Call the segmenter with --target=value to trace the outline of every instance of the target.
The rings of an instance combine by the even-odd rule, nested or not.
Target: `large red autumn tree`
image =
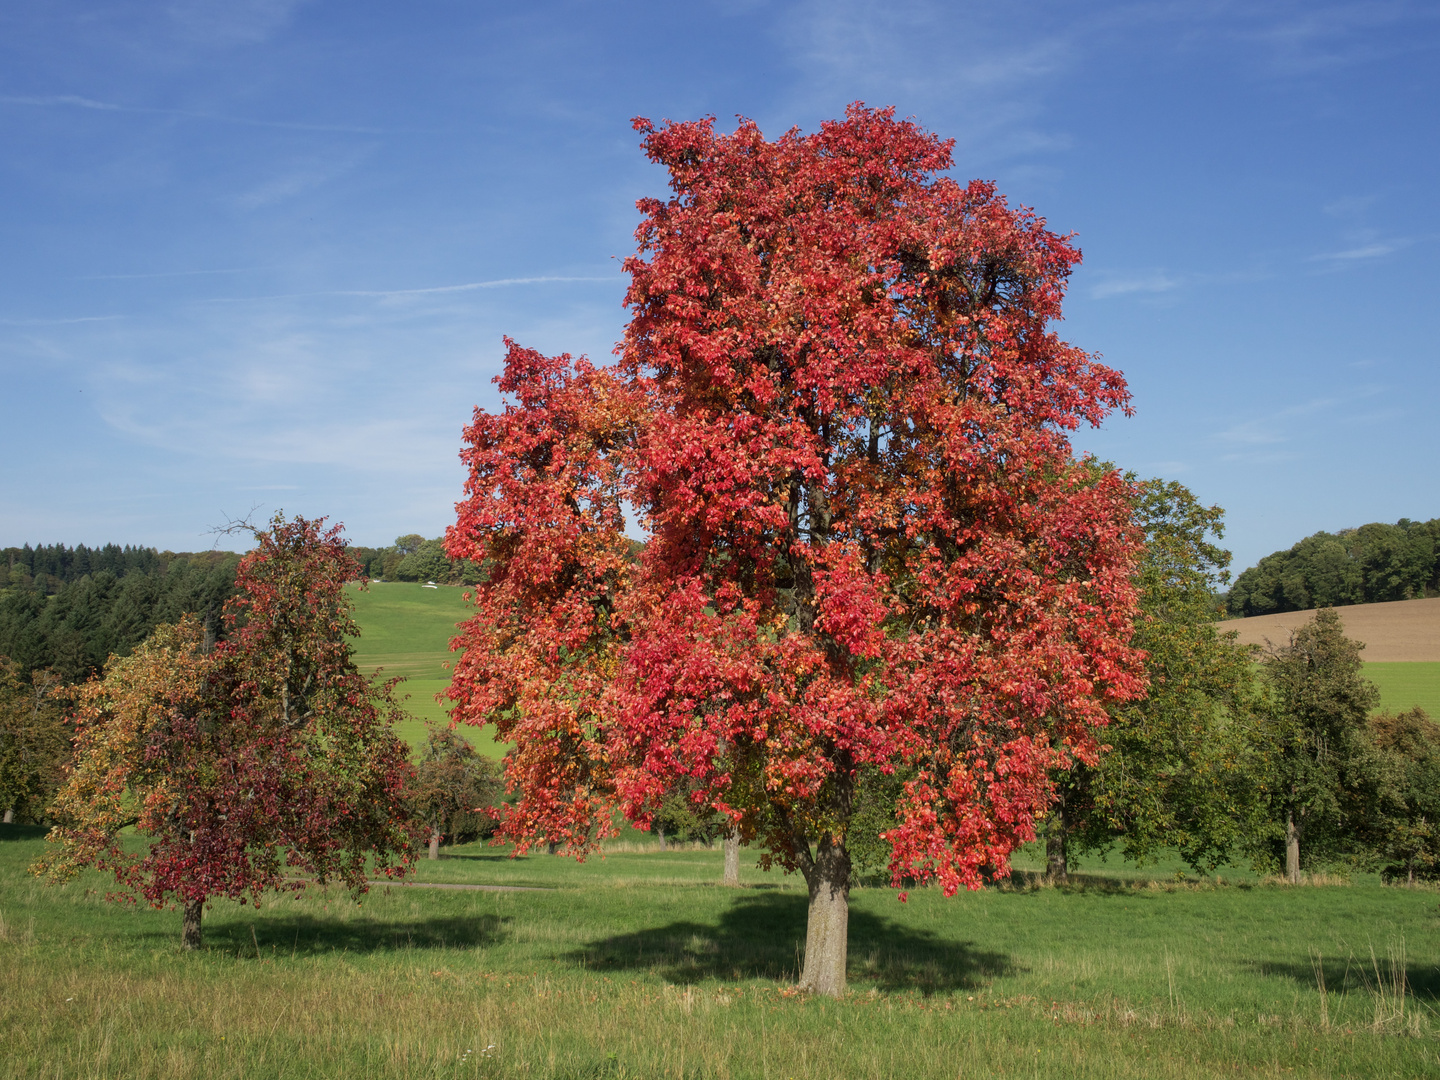
[[[793,131],[770,143],[750,121],[721,136],[709,122],[638,126],[649,158],[669,169],[672,197],[641,201],[640,252],[628,261],[630,322],[614,368],[511,346],[499,387],[512,401],[497,415],[477,410],[462,455],[471,472],[447,550],[486,565],[473,618],[463,627],[451,693],[459,720],[493,724],[515,747],[507,768],[520,797],[504,828],[522,847],[540,836],[582,853],[608,832],[614,806],[642,825],[678,783],[730,818],[768,860],[804,875],[811,897],[801,988],[832,995],[844,992],[850,863],[847,844],[860,776],[875,771],[902,780],[888,840],[893,883],[937,878],[947,894],[1000,872],[1051,800],[1051,770],[1094,757],[1107,705],[1141,693],[1140,657],[1129,645],[1136,600],[1130,578],[1140,538],[1129,524],[1128,488],[1117,475],[1075,462],[1066,433],[1128,404],[1123,378],[1051,331],[1077,250],[982,182],[962,187],[947,177],[951,145],[886,112],[857,107],[811,136]],[[649,539],[637,557],[623,531],[628,504]]]
[[[199,947],[205,903],[219,897],[258,902],[264,890],[302,888],[306,877],[339,881],[358,893],[366,889],[367,859],[384,875],[407,869],[416,839],[402,795],[411,770],[406,747],[391,729],[398,712],[389,684],[375,685],[354,666],[349,639],[358,632],[343,587],[359,573],[338,529],[298,517],[288,522],[277,515],[268,530],[254,530],[256,545],[236,570],[237,595],[226,609],[227,640],[214,645],[194,616],[158,630],[129,656],[109,660],[104,676],[81,687],[76,715],[75,760],[54,804],[59,823],[46,838],[57,847],[34,868],[54,880],[66,881],[85,865],[114,874],[123,897],[139,896],[157,907],[175,901],[183,910],[182,946]],[[138,850],[121,835],[129,826],[143,839]]]

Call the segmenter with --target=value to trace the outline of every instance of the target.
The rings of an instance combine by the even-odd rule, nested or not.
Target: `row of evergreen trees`
[[[12,584],[23,586],[35,585],[52,594],[61,586],[95,573],[108,572],[118,579],[132,572],[147,574],[163,572],[168,561],[178,557],[172,552],[159,553],[155,548],[110,544],[94,549],[82,544],[72,548],[62,544],[25,546],[0,549],[0,590]]]
[[[1226,612],[1235,618],[1333,606],[1404,600],[1440,594],[1440,517],[1422,523],[1404,519],[1394,524],[1373,523],[1335,533],[1317,532],[1287,550],[1273,553],[1237,577],[1225,600]]]
[[[230,552],[176,553],[148,548],[66,548],[58,546],[9,550],[44,554],[44,558],[10,564],[6,586],[0,589],[0,653],[25,673],[48,668],[66,683],[77,683],[100,671],[110,655],[126,655],[151,634],[158,624],[177,622],[182,614],[193,613],[218,629],[224,604],[232,594],[239,556]],[[125,557],[100,568],[78,573],[96,553],[116,552]],[[64,574],[50,572],[46,567],[63,569]]]

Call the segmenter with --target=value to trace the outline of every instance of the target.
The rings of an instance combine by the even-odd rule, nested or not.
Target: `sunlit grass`
[[[1381,692],[1381,708],[1396,714],[1419,705],[1434,719],[1440,720],[1440,662],[1377,662],[1364,664],[1364,675],[1378,686]]]
[[[206,917],[206,948],[196,956],[178,952],[179,914],[106,905],[98,878],[55,890],[22,874],[39,848],[38,831],[10,829],[0,846],[0,1058],[17,1077],[892,1077],[1433,1076],[1440,1067],[1436,997],[1440,982],[1440,893],[1367,884],[1305,888],[1210,884],[1090,872],[1075,889],[1012,887],[947,898],[920,888],[902,905],[890,889],[857,889],[853,898],[849,996],[840,1002],[789,997],[803,937],[806,897],[795,879],[745,868],[745,890],[720,888],[721,852],[632,850],[584,863],[541,854],[517,861],[473,844],[418,869],[427,880],[541,887],[541,891],[487,892],[381,886],[358,907],[332,889],[276,899],[259,909],[216,903]]]

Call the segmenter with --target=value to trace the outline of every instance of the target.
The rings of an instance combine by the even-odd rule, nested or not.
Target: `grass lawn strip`
[[[991,890],[950,899],[921,888],[902,906],[889,889],[856,889],[851,923],[850,994],[842,1001],[789,997],[804,934],[805,894],[796,881],[745,866],[747,889],[719,888],[720,851],[628,852],[581,864],[544,855],[503,863],[492,849],[464,848],[421,868],[475,884],[551,884],[556,891],[508,892],[377,887],[358,908],[332,889],[276,898],[259,909],[219,903],[206,916],[207,949],[191,957],[177,950],[179,914],[105,904],[99,877],[53,890],[22,873],[41,846],[37,830],[10,828],[0,838],[0,1056],[15,1077],[839,1077],[961,1077],[1433,1076],[1440,1067],[1436,993],[1440,988],[1440,893],[1374,885],[1288,888],[1251,882],[1220,887],[1090,871],[1085,888]]]

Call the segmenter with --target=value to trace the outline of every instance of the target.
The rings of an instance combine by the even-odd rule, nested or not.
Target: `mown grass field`
[[[1381,694],[1381,708],[1391,712],[1404,711],[1419,705],[1434,719],[1440,720],[1440,662],[1366,662],[1363,673],[1380,688]]]
[[[363,671],[381,667],[386,676],[401,675],[406,678],[400,689],[406,710],[415,718],[397,730],[413,748],[424,742],[426,721],[444,723],[449,721],[445,706],[435,698],[449,686],[448,663],[454,658],[448,647],[457,623],[471,614],[462,589],[453,587],[424,588],[416,583],[373,583],[363,590],[351,588],[361,635],[355,642],[355,657]],[[1420,705],[1433,717],[1440,718],[1440,662],[1366,662],[1365,674],[1381,688],[1381,708],[1396,712]],[[487,731],[464,727],[462,731],[481,752],[497,757],[504,752]]]
[[[841,1002],[788,996],[804,934],[805,897],[795,880],[745,867],[743,890],[718,888],[719,851],[622,852],[584,864],[542,855],[512,861],[493,849],[464,847],[418,869],[421,879],[542,887],[538,891],[492,892],[378,886],[358,908],[341,894],[315,889],[253,908],[218,902],[206,916],[206,949],[189,956],[178,951],[179,914],[105,904],[98,877],[50,888],[23,872],[41,846],[39,830],[12,826],[0,829],[0,1057],[7,1078],[439,1077],[656,1078],[945,1077],[1430,1077],[1440,1072],[1440,893],[1372,884],[1291,888],[1249,881],[1213,886],[1092,872],[1072,889],[1014,887],[946,898],[921,888],[902,906],[890,889],[858,889],[853,896],[849,995]]]
[[[456,625],[472,612],[463,597],[464,589],[452,587],[426,588],[416,583],[372,583],[366,589],[349,588],[361,634],[355,642],[355,660],[363,671],[379,668],[384,676],[404,676],[406,681],[399,687],[405,708],[415,719],[398,727],[398,734],[414,748],[425,742],[425,722],[448,723],[446,707],[435,698],[449,686],[448,663],[454,659],[448,645],[456,632]],[[480,752],[498,757],[503,752],[484,731],[461,729]]]

